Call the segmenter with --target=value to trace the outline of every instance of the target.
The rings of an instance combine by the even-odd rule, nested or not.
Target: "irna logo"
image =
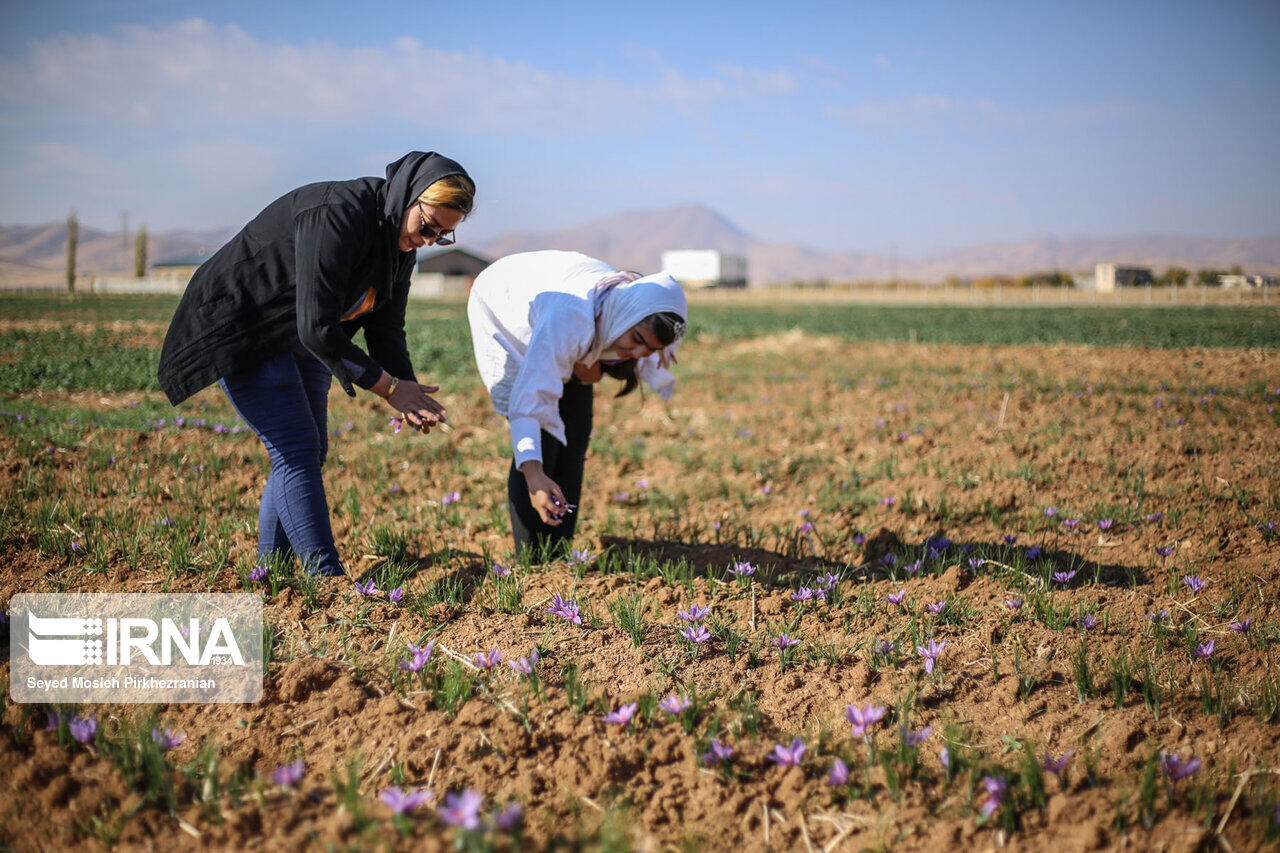
[[[172,619],[41,617],[30,611],[28,617],[29,639],[28,654],[32,662],[42,666],[94,665],[130,665],[136,656],[153,666],[181,663],[200,666],[229,662],[244,667],[244,658],[227,618],[215,618],[202,642],[200,620],[193,617],[181,628]]]

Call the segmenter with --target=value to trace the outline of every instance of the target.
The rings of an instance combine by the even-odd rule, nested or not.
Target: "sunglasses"
[[[427,214],[422,204],[419,200],[418,204],[422,217],[418,230],[418,233],[425,239],[429,241],[434,241],[434,245],[453,245],[456,241],[456,237],[453,231],[438,231],[427,224]]]

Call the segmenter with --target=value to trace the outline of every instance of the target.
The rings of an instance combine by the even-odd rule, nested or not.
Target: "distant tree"
[[[134,253],[134,277],[140,278],[146,275],[148,261],[147,230],[145,225],[141,225],[138,230],[135,240]]]
[[[67,220],[67,251],[66,280],[69,292],[75,292],[76,266],[76,254],[78,242],[79,230],[77,214],[73,209]]]
[[[1163,286],[1180,287],[1185,286],[1190,276],[1188,269],[1175,266],[1171,266],[1158,278],[1156,283]]]
[[[1223,274],[1221,271],[1210,269],[1202,269],[1196,272],[1196,283],[1203,287],[1208,287],[1220,285],[1219,277]]]
[[[1233,275],[1243,275],[1244,271],[1241,265],[1235,264],[1230,267],[1229,273]]]

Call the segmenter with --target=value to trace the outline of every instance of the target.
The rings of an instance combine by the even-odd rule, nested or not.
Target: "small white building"
[[[1224,274],[1219,276],[1219,285],[1225,289],[1237,288],[1244,289],[1252,289],[1277,286],[1277,277],[1265,275],[1233,274]]]
[[[477,275],[492,263],[491,259],[477,252],[453,245],[422,248],[418,251],[416,273],[412,276],[409,297],[414,298],[438,298],[444,296],[460,296],[468,293]]]
[[[1100,293],[1113,293],[1119,287],[1131,287],[1151,285],[1155,281],[1150,268],[1122,266],[1108,263],[1100,263],[1096,265],[1093,286]]]
[[[747,258],[709,249],[681,249],[664,251],[661,262],[662,270],[670,275],[683,286],[694,289],[717,287],[747,287]]]

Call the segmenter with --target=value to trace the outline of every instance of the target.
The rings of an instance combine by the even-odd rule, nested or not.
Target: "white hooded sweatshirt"
[[[667,310],[687,319],[687,304],[681,287],[666,273],[637,278],[578,252],[540,251],[502,257],[478,275],[470,292],[468,311],[477,366],[498,413],[509,419],[515,464],[542,459],[541,430],[565,443],[565,429],[558,410],[560,397],[577,361],[592,366],[607,346],[649,315]],[[657,352],[637,362],[637,376],[667,401],[674,387],[674,377],[660,365]]]

